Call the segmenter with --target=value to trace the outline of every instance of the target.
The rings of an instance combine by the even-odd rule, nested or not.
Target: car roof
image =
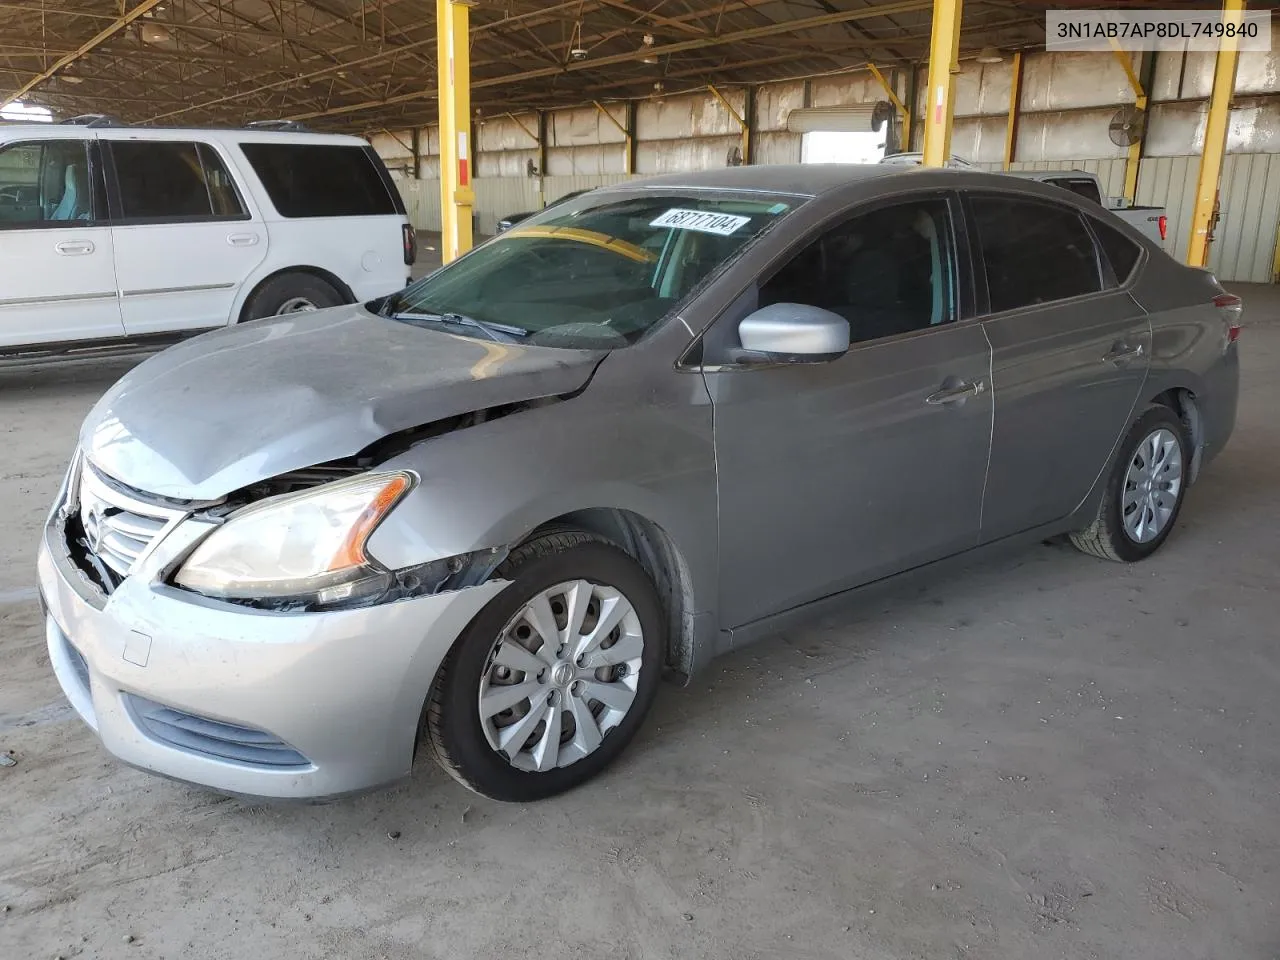
[[[1054,169],[1034,169],[1012,170],[1006,171],[1005,175],[1035,180],[1067,176],[1076,178],[1085,177],[1097,179],[1096,173],[1076,168],[1056,168]]]
[[[281,131],[247,127],[154,127],[125,125],[94,127],[72,124],[19,122],[0,124],[0,140],[39,138],[79,138],[88,135],[101,138],[162,140],[187,138],[209,140],[233,140],[237,142],[264,142],[366,145],[367,141],[356,136],[304,131]]]
[[[670,188],[719,189],[779,193],[807,196],[816,196],[859,180],[870,179],[897,174],[900,170],[877,165],[851,164],[792,164],[788,165],[755,165],[659,175],[631,182],[631,186],[650,188]]]
[[[900,178],[903,187],[972,188],[1014,189],[1059,199],[1060,189],[1045,186],[1032,177],[1013,179],[1002,173],[982,171],[970,168],[928,168],[912,165],[890,164],[794,164],[790,165],[748,166],[655,176],[633,181],[625,181],[599,189],[606,191],[633,189],[666,189],[679,188],[777,193],[808,197],[817,197],[861,183],[881,184],[892,178]]]

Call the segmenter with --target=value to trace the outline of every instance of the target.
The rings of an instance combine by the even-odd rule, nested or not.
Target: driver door
[[[957,201],[943,194],[892,200],[837,224],[803,248],[716,322],[733,326],[753,309],[777,302],[805,303],[839,313],[849,321],[852,345],[848,353],[831,362],[767,367],[717,362],[714,346],[705,355],[704,377],[713,403],[718,474],[722,623],[733,628],[977,545],[993,413],[990,379],[991,352],[981,325],[960,320],[962,249]]]

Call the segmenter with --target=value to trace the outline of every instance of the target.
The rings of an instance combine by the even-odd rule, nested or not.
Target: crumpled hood
[[[352,455],[390,433],[489,407],[567,393],[582,388],[605,353],[488,342],[385,319],[355,305],[318,312],[285,316],[224,329],[183,342],[143,362],[112,387],[92,409],[81,430],[81,444],[90,460],[110,475],[137,489],[177,499],[214,500],[249,484],[293,470]]]

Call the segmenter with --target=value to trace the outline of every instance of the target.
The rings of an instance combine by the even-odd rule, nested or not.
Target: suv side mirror
[[[793,303],[776,303],[757,310],[746,317],[739,324],[738,331],[741,349],[731,351],[732,362],[748,364],[781,364],[827,362],[846,354],[850,345],[850,328],[846,319],[835,313],[815,306]]]

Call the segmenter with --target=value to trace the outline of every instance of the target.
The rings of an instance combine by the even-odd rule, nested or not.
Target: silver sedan
[[[1181,266],[1109,213],[1049,186],[970,171],[820,166],[743,168],[614,185],[548,209],[397,294],[373,303],[253,322],[197,337],[148,360],[115,385],[92,410],[40,543],[38,564],[52,665],[70,701],[111,752],[130,764],[225,791],[277,797],[325,797],[373,787],[407,775],[421,748],[472,789],[506,801],[544,798],[592,778],[620,754],[649,711],[661,675],[688,679],[718,655],[854,598],[870,585],[987,547],[1064,535],[1089,554],[1126,563],[1147,558],[1170,537],[1190,484],[1229,438],[1236,414],[1240,304],[1206,272]]]

